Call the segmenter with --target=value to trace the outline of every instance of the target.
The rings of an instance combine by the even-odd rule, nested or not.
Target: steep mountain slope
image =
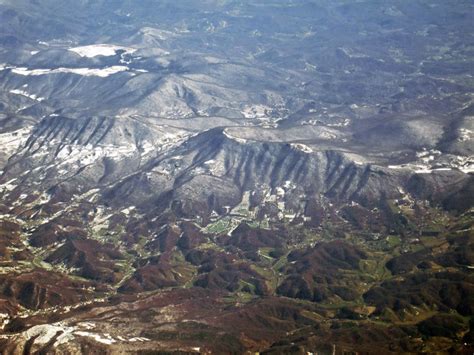
[[[118,1],[0,0],[0,255],[0,353],[144,353],[156,351],[196,353],[388,353],[473,352],[473,302],[473,146],[472,17],[474,8],[470,1],[395,1],[389,3],[297,0]]]

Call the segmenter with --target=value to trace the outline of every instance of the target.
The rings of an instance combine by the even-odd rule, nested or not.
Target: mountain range
[[[83,0],[0,0],[0,348],[4,354],[31,353],[265,353],[473,353],[474,265],[474,157],[473,4],[469,1],[418,0],[414,1],[238,0],[175,1]]]

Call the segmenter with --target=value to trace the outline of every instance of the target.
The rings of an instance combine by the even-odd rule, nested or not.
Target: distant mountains
[[[473,5],[468,1],[394,1],[389,4],[366,1],[140,1],[0,0],[0,326],[0,348],[8,353],[149,352],[309,352],[328,353],[349,351],[374,353],[452,351],[461,353],[472,348],[473,231],[474,110],[472,73]]]

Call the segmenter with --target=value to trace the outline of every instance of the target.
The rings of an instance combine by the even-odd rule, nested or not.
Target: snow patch
[[[23,90],[13,89],[15,90],[10,90],[10,93],[18,95],[21,95],[40,102],[45,100],[45,98],[39,97],[38,96],[34,94],[30,94],[27,92]]]
[[[37,325],[27,330],[22,334],[26,339],[30,339],[36,337],[33,342],[36,344],[43,345],[48,343],[55,337],[58,332],[63,332],[57,338],[54,344],[56,346],[67,342],[74,339],[73,333],[76,328],[66,326],[59,323],[55,323],[53,324]]]
[[[250,106],[245,106],[243,111],[241,112],[245,118],[250,119],[267,120],[271,118],[271,114],[273,110],[269,107],[264,105],[254,105]]]
[[[17,180],[17,178],[13,178],[5,183],[0,185],[0,191],[2,192],[9,191],[9,192],[13,190],[18,186],[12,183]]]
[[[135,210],[136,208],[135,206],[131,206],[129,207],[124,209],[120,211],[122,213],[128,216],[129,216],[131,212]]]
[[[311,148],[304,144],[297,143],[293,143],[289,145],[294,149],[301,151],[308,154],[313,152],[313,150]]]
[[[388,169],[406,169],[418,174],[428,174],[439,171],[446,171],[457,170],[466,173],[474,173],[474,156],[458,156],[450,155],[446,156],[447,159],[438,160],[443,157],[440,151],[433,150],[429,151],[426,151],[418,152],[416,156],[420,159],[416,162],[398,165],[389,165]]]
[[[8,155],[12,154],[27,141],[31,131],[31,127],[26,127],[15,131],[3,133],[0,134],[0,151],[4,152]]]
[[[146,155],[151,152],[155,150],[155,148],[153,144],[150,142],[146,141],[142,143],[141,148],[143,150],[143,154]]]
[[[63,149],[59,152],[57,157],[60,159],[66,159],[57,167],[62,168],[69,164],[75,164],[81,166],[89,165],[102,158],[107,157],[115,160],[119,160],[125,157],[135,154],[137,148],[132,144],[120,146],[110,145],[103,145],[94,147],[90,145],[86,146],[70,146],[69,149]]]
[[[459,141],[463,142],[465,141],[469,141],[473,139],[474,139],[474,132],[470,130],[465,128],[461,128],[460,130],[459,128]]]
[[[144,342],[149,341],[151,340],[145,337],[134,337],[127,340],[130,342]]]
[[[109,345],[113,344],[117,341],[108,334],[102,334],[104,335],[83,331],[77,331],[76,330],[75,335],[92,338],[96,341],[103,344]]]
[[[239,143],[245,144],[246,142],[247,144],[247,140],[242,138],[240,138],[233,136],[230,134],[225,130],[224,129],[223,133],[226,137]]]
[[[122,72],[128,71],[130,67],[124,66],[118,66],[114,66],[102,68],[68,68],[46,69],[30,69],[23,67],[15,68],[11,69],[14,74],[25,76],[38,76],[52,74],[65,73],[69,73],[84,76],[109,77],[108,76]]]
[[[350,123],[350,119],[345,118],[342,122],[334,123],[326,123],[326,126],[331,127],[347,127]]]
[[[134,53],[137,49],[132,48],[113,45],[107,44],[95,44],[91,45],[83,46],[71,48],[67,49],[83,57],[92,58],[98,56],[115,56],[117,51],[122,50],[130,54]]]

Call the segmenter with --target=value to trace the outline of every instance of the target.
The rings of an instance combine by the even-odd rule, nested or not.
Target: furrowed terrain
[[[320,354],[369,353],[472,353],[474,334],[474,193],[473,4],[468,1],[395,1],[384,5],[369,1],[218,1],[112,1],[0,0],[0,352],[5,354],[156,353],[316,353]]]

